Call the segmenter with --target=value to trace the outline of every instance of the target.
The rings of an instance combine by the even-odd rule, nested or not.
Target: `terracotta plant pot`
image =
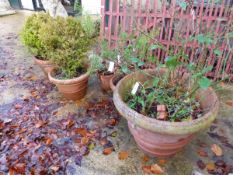
[[[104,91],[108,91],[111,90],[110,85],[110,80],[113,78],[114,74],[105,75],[103,74],[99,74],[100,84],[101,82],[101,87]]]
[[[35,63],[42,69],[46,76],[48,76],[48,73],[52,71],[54,68],[54,67],[51,63],[51,62],[47,60],[43,60],[39,59],[36,57],[35,58]]]
[[[192,138],[194,134],[203,129],[208,128],[215,119],[217,115],[219,108],[219,101],[216,94],[212,88],[208,88],[207,90],[199,90],[198,94],[197,99],[200,102],[201,106],[206,113],[201,117],[197,119],[191,121],[177,122],[163,121],[147,117],[135,111],[129,107],[127,105],[123,100],[124,96],[131,91],[133,85],[138,81],[142,83],[150,79],[149,74],[157,75],[163,73],[160,71],[150,70],[146,70],[147,74],[143,73],[143,71],[136,72],[129,75],[125,77],[118,83],[116,88],[114,92],[113,99],[115,105],[117,109],[122,116],[127,119],[129,128],[132,135],[133,135],[138,147],[150,156],[165,157],[173,155],[178,152],[182,150],[185,145],[189,143]]]
[[[87,73],[86,73],[82,75],[77,78],[65,80],[62,80],[54,78],[52,75],[54,75],[54,71],[48,73],[49,80],[57,86],[60,93],[62,93],[64,97],[70,100],[79,100],[83,98],[86,94],[88,85],[89,74]]]
[[[118,81],[124,77],[124,75],[115,75],[111,78],[110,83],[110,87],[112,91],[114,91],[118,82],[120,82]]]

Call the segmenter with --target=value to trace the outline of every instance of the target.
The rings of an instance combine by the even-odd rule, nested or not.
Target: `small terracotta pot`
[[[35,63],[42,69],[46,76],[48,76],[48,73],[52,71],[54,68],[53,64],[49,61],[48,60],[44,60],[38,59],[36,56],[35,58]]]
[[[102,89],[105,91],[107,91],[111,90],[110,86],[110,82],[111,80],[114,76],[114,74],[107,75],[99,74],[99,77]]]
[[[113,100],[116,107],[120,114],[127,119],[128,123],[129,129],[135,140],[139,148],[143,151],[150,156],[165,157],[173,155],[183,149],[186,144],[190,142],[194,134],[203,129],[208,128],[215,119],[217,115],[219,108],[219,101],[215,91],[211,88],[204,90],[198,90],[196,98],[200,103],[202,108],[205,113],[203,116],[197,119],[190,121],[174,122],[157,120],[143,115],[130,108],[123,100],[123,98],[129,91],[136,82],[144,82],[151,79],[151,75],[157,76],[155,75],[163,74],[167,70],[145,70],[146,74],[141,71],[136,72],[129,75],[120,80],[116,87],[114,91]]]
[[[83,98],[86,94],[88,85],[89,74],[87,73],[86,73],[82,75],[77,78],[65,80],[60,80],[53,77],[52,76],[54,73],[54,71],[48,73],[49,80],[57,86],[60,93],[62,93],[64,97],[70,100],[79,100]]]

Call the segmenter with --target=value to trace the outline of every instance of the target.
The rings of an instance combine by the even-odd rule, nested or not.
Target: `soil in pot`
[[[163,72],[152,70],[145,70],[147,74],[142,74],[142,70],[126,76],[120,81],[114,92],[113,99],[115,105],[120,114],[127,119],[129,128],[139,148],[144,152],[150,156],[157,157],[165,157],[173,155],[182,150],[185,145],[189,143],[193,136],[199,131],[203,129],[208,128],[215,119],[217,115],[219,107],[219,101],[217,96],[213,89],[209,88],[204,90],[199,90],[196,94],[196,98],[194,102],[198,102],[200,106],[192,108],[194,114],[190,113],[191,117],[184,115],[184,117],[180,114],[175,119],[171,119],[169,116],[173,115],[175,111],[166,103],[165,107],[159,99],[154,100],[155,104],[151,103],[151,106],[147,109],[142,110],[143,106],[143,99],[141,99],[142,95],[138,94],[134,95],[142,102],[136,103],[129,103],[132,98],[126,96],[131,92],[132,88],[136,82],[144,83],[151,78],[151,74],[157,76]],[[148,98],[152,91],[149,89],[144,92]],[[161,115],[156,114],[166,112],[165,118],[157,118]],[[159,88],[152,92],[159,91]],[[161,90],[161,92],[165,92],[165,90]],[[160,95],[164,98],[164,94]],[[181,111],[174,108],[177,111]],[[171,98],[172,94],[170,94]]]
[[[42,69],[46,76],[48,76],[48,73],[52,71],[54,68],[54,67],[51,63],[51,62],[47,60],[40,57],[35,56],[35,63]]]
[[[149,87],[142,89],[140,88],[135,95],[130,95],[126,97],[125,102],[134,110],[148,117],[153,118],[160,120],[162,120],[174,122],[179,122],[187,120],[193,120],[203,116],[204,111],[203,110],[199,102],[195,99],[182,99],[182,96],[180,96],[176,100],[177,92],[179,91],[185,94],[184,90],[177,89],[177,86],[175,86],[171,88],[167,87],[165,88],[159,87],[157,88],[153,87]],[[142,101],[146,102],[151,96],[151,95],[155,93],[156,93],[157,99],[156,99],[147,106],[143,106],[143,105]]]
[[[108,91],[111,90],[110,83],[111,79],[113,78],[114,74],[115,73],[111,72],[105,70],[103,71],[99,71],[98,73],[101,85],[101,87],[104,91]]]
[[[63,77],[62,74],[55,71],[51,71],[53,72],[49,72],[48,77],[49,75],[49,80],[56,85],[60,93],[62,93],[65,98],[71,100],[79,100],[83,98],[86,94],[88,86],[88,83],[89,75],[86,71],[86,73],[79,74],[81,75],[76,78],[70,79],[60,79]]]
[[[116,75],[114,75],[111,80],[110,83],[111,90],[114,91],[118,82],[126,75],[120,74]]]

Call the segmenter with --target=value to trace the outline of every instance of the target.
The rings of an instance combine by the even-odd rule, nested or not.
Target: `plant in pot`
[[[191,140],[195,133],[208,127],[215,119],[217,115],[219,107],[219,100],[214,90],[210,86],[216,85],[204,76],[213,68],[191,63],[186,60],[181,62],[180,58],[186,59],[188,56],[181,51],[177,54],[166,58],[165,64],[160,65],[155,69],[140,70],[124,77],[118,84],[114,92],[113,100],[116,107],[120,114],[127,119],[129,128],[139,148],[143,150],[147,154],[151,156],[165,157],[173,155],[179,151]]]
[[[101,86],[101,87],[104,91],[108,91],[111,90],[110,85],[110,81],[114,75],[116,69],[115,64],[116,66],[115,62],[117,55],[116,51],[108,48],[108,45],[106,41],[102,41],[100,50],[99,52],[101,53],[97,54],[96,54],[95,58],[98,58],[99,60],[100,65],[97,70],[97,74],[99,78]]]
[[[53,65],[51,63],[48,58],[48,53],[41,41],[40,34],[39,32],[43,24],[47,24],[51,19],[50,15],[46,13],[40,12],[41,13],[36,13],[28,17],[20,34],[21,40],[22,42],[29,50],[35,57],[35,63],[39,65],[47,76],[48,72],[52,70],[53,69]]]
[[[44,25],[40,30],[42,41],[45,47],[49,53],[49,57],[51,61],[56,67],[56,69],[48,74],[49,78],[52,83],[56,84],[59,90],[67,99],[74,100],[78,100],[84,97],[86,93],[88,84],[89,73],[90,73],[88,66],[88,57],[87,55],[92,43],[92,41],[82,28],[80,21],[72,17],[64,18],[59,17],[51,21],[50,25]]]
[[[118,55],[117,64],[118,69],[117,69],[115,74],[110,83],[111,89],[114,90],[118,82],[126,75],[139,69],[142,70],[151,67],[151,62],[156,62],[151,58],[155,58],[150,55],[150,51],[154,48],[151,47],[150,43],[153,42],[152,37],[153,39],[156,35],[155,31],[152,31],[149,33],[144,32],[136,37],[132,34],[130,35],[126,33],[122,33],[120,34],[120,38],[117,43],[117,51]]]

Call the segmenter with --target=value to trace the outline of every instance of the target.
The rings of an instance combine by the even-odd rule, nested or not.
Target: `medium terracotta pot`
[[[152,70],[146,70],[133,73],[125,77],[118,83],[114,92],[113,99],[115,105],[117,109],[122,116],[127,119],[130,132],[134,137],[137,144],[140,149],[150,156],[165,157],[173,155],[178,152],[182,150],[185,145],[188,144],[194,135],[194,134],[203,129],[208,128],[215,119],[217,115],[219,108],[219,102],[218,98],[216,94],[212,88],[208,88],[207,90],[199,90],[198,94],[197,99],[200,102],[201,106],[206,113],[201,117],[197,119],[190,121],[178,122],[162,121],[145,116],[135,111],[129,107],[127,105],[123,100],[126,94],[130,93],[133,85],[138,81],[142,83],[152,78],[148,75],[157,75],[165,72],[165,70],[160,71]]]
[[[114,76],[114,74],[107,75],[99,74],[100,84],[101,82],[101,87],[104,91],[108,91],[111,90],[110,85],[110,81]]]
[[[57,86],[60,93],[62,93],[64,97],[70,100],[79,100],[83,98],[86,94],[88,85],[89,74],[87,73],[86,73],[82,75],[77,78],[65,80],[62,80],[54,78],[52,75],[54,75],[54,71],[48,73],[49,80]]]
[[[54,68],[53,64],[49,61],[48,60],[44,60],[38,59],[36,56],[35,58],[35,63],[42,69],[46,76],[48,76],[48,73],[52,71]]]

